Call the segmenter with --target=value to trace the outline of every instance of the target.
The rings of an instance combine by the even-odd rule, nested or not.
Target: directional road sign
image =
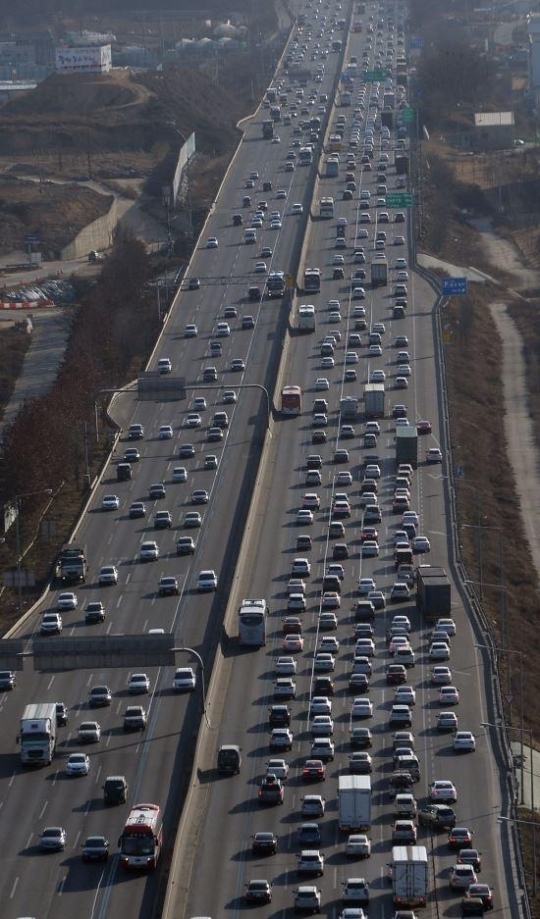
[[[409,106],[400,110],[399,114],[399,118],[403,124],[409,124],[413,123],[414,119],[414,111],[412,107]]]
[[[408,208],[413,206],[414,200],[413,194],[409,192],[387,192],[385,198],[386,206],[390,208]]]
[[[443,279],[442,284],[442,293],[444,296],[465,295],[467,294],[467,277],[452,277]]]
[[[371,71],[367,71],[363,74],[365,82],[370,83],[379,82],[385,80],[387,77],[387,73],[386,69],[383,68],[374,70]]]

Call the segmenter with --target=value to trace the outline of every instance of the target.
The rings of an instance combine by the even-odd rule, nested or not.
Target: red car
[[[326,776],[326,767],[322,760],[312,759],[308,759],[305,763],[302,772],[302,779],[305,781],[317,781],[324,780]]]
[[[377,529],[373,526],[364,526],[361,531],[360,538],[363,543],[366,540],[374,540],[378,541],[378,533]]]
[[[417,429],[417,433],[420,435],[426,435],[432,433],[432,423],[428,420],[419,420],[416,425]]]
[[[299,618],[294,616],[286,617],[282,620],[282,631],[284,635],[293,634],[301,634],[302,630],[302,623]]]

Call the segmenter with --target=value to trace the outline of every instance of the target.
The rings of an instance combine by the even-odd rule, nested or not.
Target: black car
[[[286,705],[281,705],[272,705],[269,710],[269,723],[271,727],[289,727],[291,720],[291,709]]]
[[[100,601],[92,601],[87,604],[85,611],[85,622],[88,624],[102,623],[105,619],[105,609],[103,603]]]
[[[109,841],[103,836],[88,836],[82,846],[82,861],[107,861],[109,854]]]
[[[57,726],[65,726],[68,721],[68,710],[66,705],[61,702],[56,702],[56,720]]]
[[[0,673],[0,690],[11,690],[15,688],[16,682],[15,674],[9,670],[2,670]]]
[[[454,811],[450,806],[442,804],[432,804],[427,806],[418,812],[418,822],[420,826],[425,826],[435,830],[441,830],[452,829],[456,823],[456,816]]]
[[[259,855],[274,854],[277,852],[278,844],[278,837],[272,832],[268,832],[262,831],[255,834],[252,840],[252,855]]]
[[[328,676],[316,676],[313,691],[313,695],[334,695],[334,681]]]

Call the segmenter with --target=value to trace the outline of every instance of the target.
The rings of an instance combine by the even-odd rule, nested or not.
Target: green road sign
[[[385,198],[386,206],[392,208],[407,208],[412,207],[414,202],[412,193],[406,192],[387,192]]]
[[[413,123],[415,115],[413,108],[408,107],[401,110],[399,114],[403,124],[409,124]]]
[[[371,71],[365,71],[364,78],[365,82],[370,83],[379,82],[385,80],[387,76],[387,72],[386,69],[378,69]]]

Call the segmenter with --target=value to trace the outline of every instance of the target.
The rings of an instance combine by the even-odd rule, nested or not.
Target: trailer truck
[[[338,792],[339,826],[340,830],[349,832],[366,831],[371,828],[371,779],[369,775],[346,775],[339,777]]]
[[[425,907],[427,903],[429,884],[429,875],[427,853],[426,846],[395,846],[392,850],[392,861],[390,867],[394,904],[397,909]]]
[[[447,617],[451,615],[451,584],[446,572],[442,567],[420,565],[417,570],[417,583],[416,604],[418,609],[428,622],[433,622],[442,617]]]
[[[56,702],[28,704],[25,708],[21,719],[18,740],[20,747],[20,759],[22,764],[29,765],[50,765],[55,751],[57,733]]]
[[[415,469],[417,468],[418,458],[418,436],[416,427],[411,426],[407,427],[400,427],[396,429],[395,445],[396,449],[395,455],[397,464],[404,463],[409,464]]]
[[[384,417],[385,409],[385,390],[384,383],[371,383],[364,386],[364,408],[366,418],[371,419],[380,418]]]
[[[388,282],[388,265],[385,257],[374,259],[371,263],[371,287],[386,286]]]

